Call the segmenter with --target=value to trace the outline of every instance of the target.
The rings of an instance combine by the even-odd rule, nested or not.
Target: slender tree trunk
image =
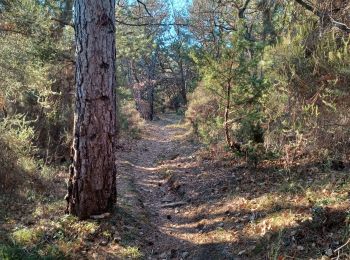
[[[154,114],[154,87],[155,89],[154,84],[151,80],[151,85],[149,87],[148,94],[149,110],[150,110],[149,113],[148,120],[153,120]]]
[[[76,82],[77,86],[76,99],[76,106],[74,124],[73,161],[70,171],[67,199],[68,204],[67,209],[69,213],[78,216],[81,220],[95,214],[100,214],[112,208],[116,200],[116,166],[115,162],[116,114],[116,93],[115,60],[116,55],[115,44],[115,0],[102,0],[96,1],[76,0],[74,7],[75,12],[76,50]]]
[[[182,100],[184,105],[188,104],[187,103],[187,99],[186,86],[186,82],[184,70],[183,66],[183,62],[181,59],[180,64],[181,81],[181,95],[183,100]]]
[[[158,45],[155,52],[152,56],[149,72],[149,77],[148,81],[150,82],[148,93],[149,110],[149,120],[153,120],[154,116],[154,94],[156,82],[155,84],[156,72],[156,71],[158,52]]]
[[[224,126],[226,142],[232,151],[240,151],[241,148],[239,144],[231,139],[229,125],[229,112],[231,105],[231,82],[228,82],[226,88],[226,104],[224,116]]]
[[[263,22],[263,32],[262,36],[264,41],[267,40],[268,40],[270,44],[275,43],[276,39],[276,32],[272,21],[273,19],[273,9],[275,8],[273,4],[270,4],[270,2],[266,1],[264,9],[262,14]]]

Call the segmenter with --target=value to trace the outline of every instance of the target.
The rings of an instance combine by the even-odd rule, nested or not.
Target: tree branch
[[[295,1],[306,9],[314,13],[318,16],[319,16],[319,13],[317,13],[317,9],[311,5],[307,3],[302,0],[295,0]]]
[[[137,27],[138,26],[182,26],[184,27],[191,26],[190,24],[176,23],[131,23],[116,19],[116,22],[123,25],[129,26],[133,26]]]
[[[142,5],[149,16],[154,17],[152,15],[148,9],[145,3],[144,4],[141,0],[137,0],[138,3]]]
[[[330,14],[326,12],[322,12],[318,10],[317,9],[317,8],[308,3],[307,3],[302,0],[295,0],[298,4],[302,6],[306,9],[310,11],[320,18],[326,18],[326,22],[328,20],[333,26],[339,28],[339,29],[348,33],[350,33],[350,27],[345,24],[334,20]]]
[[[57,18],[51,18],[52,21],[55,21],[63,25],[72,27],[73,28],[74,28],[74,24],[67,22]]]
[[[251,0],[246,0],[243,7],[239,9],[239,18],[244,18],[244,12],[245,12],[247,8],[249,3],[250,3]]]

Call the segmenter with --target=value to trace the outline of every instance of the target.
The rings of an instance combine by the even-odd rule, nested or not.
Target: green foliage
[[[120,112],[119,126],[120,128],[121,134],[131,138],[134,139],[139,139],[141,134],[143,120],[140,116],[138,112],[134,107],[134,105],[131,101],[130,103],[123,105]]]
[[[4,148],[0,153],[0,160],[4,166],[0,171],[1,178],[7,181],[3,186],[13,185],[12,180],[23,178],[23,172],[36,173],[42,165],[67,159],[70,136],[66,133],[71,132],[73,115],[72,114],[72,96],[73,70],[71,58],[73,43],[73,29],[56,22],[53,17],[60,17],[63,12],[65,0],[53,2],[49,1],[42,2],[31,0],[24,1],[5,1],[1,3],[3,7],[0,13],[0,28],[1,32],[0,43],[0,75],[2,79],[0,83],[0,142]],[[47,166],[45,172],[49,171]]]
[[[131,246],[128,246],[124,249],[123,249],[122,253],[123,257],[130,259],[141,259],[143,255],[140,250],[139,248]]]
[[[1,182],[0,189],[5,190],[11,189],[19,185],[19,183],[25,181],[20,179],[22,179],[25,172],[31,172],[35,171],[37,167],[37,163],[31,154],[36,150],[32,144],[32,141],[34,137],[34,132],[30,124],[23,115],[15,115],[15,116],[6,118],[2,121],[0,121],[0,144],[1,148],[0,153],[0,163],[2,166],[0,169],[0,180]]]
[[[51,247],[47,249],[51,250],[45,256],[41,255],[41,252],[35,251],[30,253],[25,249],[17,245],[4,245],[0,244],[0,258],[4,260],[22,259],[25,260],[34,260],[41,259],[45,260],[62,259],[66,259],[63,255],[55,246],[51,246]]]
[[[23,246],[37,243],[40,238],[41,238],[42,234],[41,232],[37,232],[28,228],[21,228],[23,229],[19,229],[14,232],[13,231],[12,237],[16,244],[22,245]]]
[[[186,117],[190,122],[195,134],[197,134],[206,144],[218,142],[220,139],[220,134],[222,134],[222,118],[219,111],[219,100],[217,96],[210,90],[206,88],[202,82],[199,85],[189,97],[189,103],[188,108],[186,112]]]
[[[286,147],[292,147],[293,153],[297,154],[310,153],[324,158],[326,149],[330,152],[327,156],[338,157],[346,152],[340,144],[345,142],[348,135],[349,116],[348,118],[349,105],[345,100],[349,98],[349,93],[346,86],[350,76],[349,69],[349,38],[334,31],[325,32],[320,36],[315,37],[315,30],[310,22],[305,22],[294,26],[298,29],[297,33],[289,33],[285,36],[274,46],[267,48],[262,62],[266,76],[271,83],[271,87],[264,95],[262,101],[264,109],[265,121],[267,125],[266,138],[266,145],[273,150],[282,150]]]
[[[202,81],[198,91],[193,92],[196,96],[191,99],[189,110],[196,111],[196,113],[190,112],[186,115],[191,121],[197,133],[203,138],[205,142],[218,142],[225,138],[223,129],[224,121],[224,113],[228,100],[230,100],[230,106],[228,122],[230,133],[235,139],[243,144],[258,143],[263,141],[263,134],[260,124],[262,120],[261,107],[260,99],[267,86],[267,83],[260,71],[260,62],[264,45],[260,42],[252,42],[244,37],[244,31],[242,27],[242,30],[233,33],[229,42],[222,48],[220,58],[212,57],[211,54],[204,54],[204,56],[195,58],[199,66],[202,77]],[[231,87],[230,96],[228,96],[227,89],[228,84]]]
[[[269,32],[279,32],[280,36],[274,40],[270,37],[265,40],[264,21],[262,27],[258,26],[247,36],[247,20],[239,20],[235,31],[222,38],[223,42],[217,46],[218,52],[214,53],[203,48],[192,55],[199,68],[202,80],[198,88],[202,89],[192,97],[187,116],[190,120],[196,133],[207,143],[225,140],[222,124],[227,100],[231,101],[228,121],[231,138],[242,145],[242,154],[249,160],[256,161],[281,155],[290,162],[303,155],[311,155],[326,160],[341,159],[347,151],[344,144],[348,142],[350,120],[348,115],[349,103],[345,101],[350,98],[347,83],[350,77],[349,36],[337,30],[321,29],[314,16],[306,16],[296,22],[291,23],[297,7],[291,3],[284,6],[277,5],[272,13],[273,21],[266,25],[275,27]],[[215,103],[205,113],[201,113],[200,106],[207,106],[211,102]],[[209,90],[208,100],[199,95],[204,88]],[[227,96],[227,87],[230,83],[231,89],[230,97]],[[199,113],[192,112],[199,108]],[[220,121],[222,125],[214,123]]]

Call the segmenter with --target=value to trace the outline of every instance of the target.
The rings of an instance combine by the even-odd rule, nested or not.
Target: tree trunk
[[[229,146],[232,151],[240,151],[241,149],[239,143],[235,142],[231,139],[229,125],[229,112],[231,105],[231,82],[228,82],[226,88],[226,104],[224,116],[224,126],[226,141],[227,145]]]
[[[149,86],[148,95],[149,108],[150,112],[149,113],[148,120],[152,121],[154,116],[154,84],[152,80],[151,82],[151,86]]]
[[[149,113],[148,120],[153,120],[154,116],[154,93],[156,82],[155,77],[156,79],[156,69],[158,53],[158,45],[155,52],[156,53],[152,55],[151,62],[149,68],[148,76],[148,80],[150,84],[148,87],[147,100],[148,98],[149,108]]]
[[[103,213],[112,208],[116,200],[116,166],[115,162],[116,132],[116,94],[115,61],[116,54],[115,45],[115,0],[90,1],[82,0],[76,0],[74,5],[75,15],[76,61],[76,106],[74,122],[73,163],[70,170],[67,199],[68,204],[67,209],[69,213],[78,216],[81,220],[93,215]]]
[[[187,99],[186,86],[186,82],[185,75],[184,71],[182,58],[181,58],[180,62],[180,66],[181,82],[181,91],[182,101],[183,105],[187,105]]]

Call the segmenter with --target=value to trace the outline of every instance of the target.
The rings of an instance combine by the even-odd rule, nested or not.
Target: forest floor
[[[154,259],[310,259],[326,259],[334,257],[341,259],[349,259],[346,250],[346,246],[338,250],[347,241],[349,234],[348,226],[345,221],[348,208],[349,172],[328,170],[324,171],[312,164],[302,164],[292,170],[264,163],[257,169],[251,168],[235,159],[231,153],[216,147],[204,148],[194,142],[187,126],[183,124],[180,117],[173,114],[167,114],[154,122],[146,123],[141,140],[135,142],[133,146],[120,150],[119,163],[120,175],[129,177],[137,203],[131,205],[131,209],[137,205],[143,216],[138,232],[141,251],[145,258]]]
[[[39,259],[46,256],[50,259],[209,259],[350,259],[348,244],[350,233],[348,222],[350,175],[348,170],[335,171],[313,163],[301,163],[289,169],[270,162],[264,162],[257,168],[251,167],[218,146],[204,147],[194,140],[188,127],[177,114],[163,114],[155,121],[145,123],[138,140],[122,139],[118,146],[118,204],[114,213],[105,215],[102,219],[81,221],[63,214],[65,206],[64,202],[66,171],[61,171],[52,177],[49,185],[34,189],[16,191],[9,196],[4,194],[0,196],[0,259]]]

